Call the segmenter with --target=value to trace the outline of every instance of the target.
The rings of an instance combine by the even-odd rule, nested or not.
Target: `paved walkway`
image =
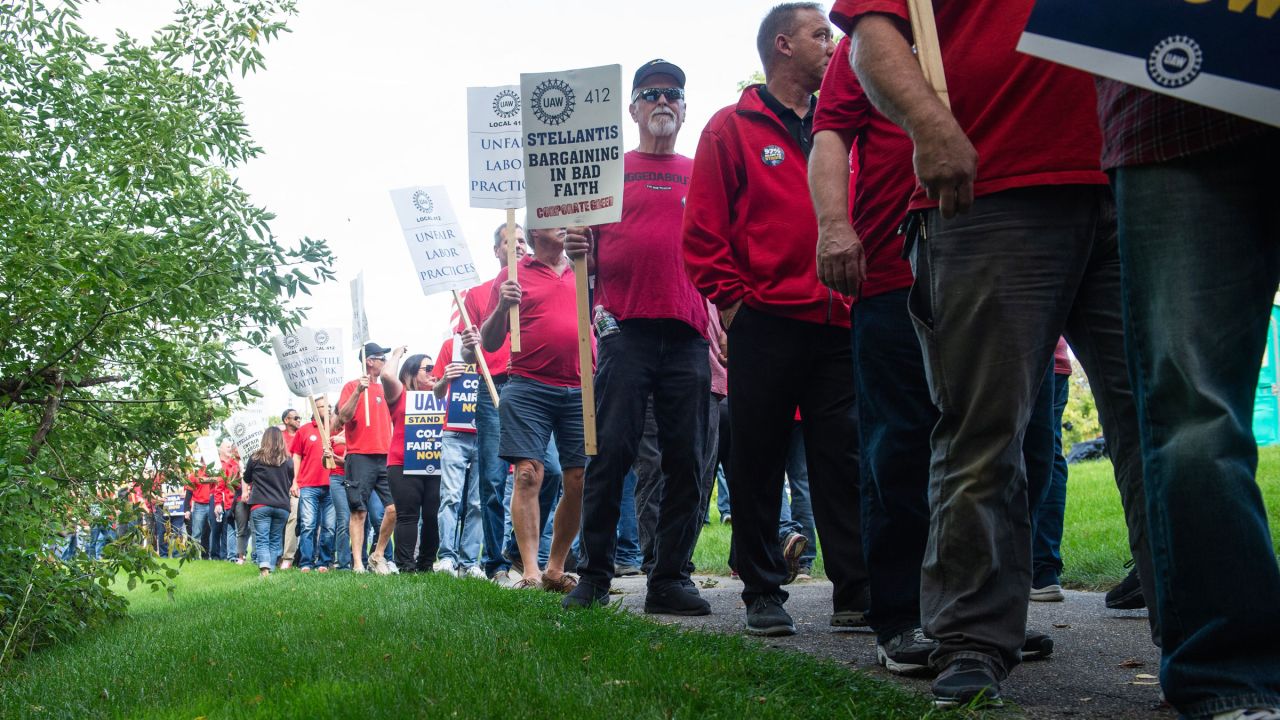
[[[1177,717],[1173,710],[1160,708],[1159,688],[1154,677],[1158,674],[1158,653],[1150,640],[1145,611],[1114,611],[1105,609],[1101,593],[1068,591],[1063,603],[1030,603],[1030,627],[1051,635],[1056,643],[1053,655],[1048,660],[1021,664],[1002,686],[1004,695],[1031,718],[1136,718],[1159,720]],[[798,633],[794,637],[761,639],[767,646],[795,650],[837,660],[873,676],[889,678],[917,692],[928,694],[929,680],[894,677],[875,664],[874,635],[865,631],[837,631],[829,626],[831,584],[825,581],[811,581],[787,587],[791,595],[786,607],[796,621]],[[657,621],[717,632],[742,632],[745,608],[740,598],[741,582],[727,578],[698,576],[702,594],[712,605],[713,614],[703,617],[650,616]],[[614,581],[624,607],[635,612],[642,612],[645,579],[641,577]]]

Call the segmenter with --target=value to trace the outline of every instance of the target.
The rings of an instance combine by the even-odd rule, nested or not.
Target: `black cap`
[[[366,358],[376,355],[384,356],[391,352],[391,348],[384,348],[373,342],[365,343],[363,350],[363,356]]]
[[[685,88],[685,74],[678,66],[663,59],[654,59],[640,66],[633,79],[633,90],[640,87],[643,81],[650,76],[658,74],[668,74],[676,79],[678,87]]]

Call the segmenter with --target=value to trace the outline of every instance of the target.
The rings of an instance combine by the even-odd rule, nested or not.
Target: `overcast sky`
[[[754,45],[758,23],[773,2],[757,0],[715,0],[574,4],[559,2],[470,2],[302,0],[289,32],[265,47],[267,69],[238,82],[251,132],[265,154],[236,172],[256,203],[276,213],[273,232],[287,242],[305,235],[325,239],[337,256],[337,282],[329,282],[300,304],[311,307],[309,325],[342,327],[345,344],[350,345],[349,281],[363,269],[372,340],[387,346],[406,344],[412,352],[436,354],[446,331],[450,302],[447,295],[422,296],[387,191],[411,185],[446,185],[483,278],[493,277],[499,269],[491,250],[492,231],[505,217],[504,211],[467,208],[466,87],[519,83],[519,74],[621,63],[626,91],[639,64],[661,56],[687,71],[688,113],[676,150],[692,157],[700,131],[713,112],[736,101],[736,85],[761,67]],[[170,19],[175,3],[170,0],[106,0],[83,6],[85,29],[108,40],[118,27],[143,38]],[[273,358],[255,350],[244,353],[272,412],[292,402]],[[637,144],[636,127],[623,112],[626,148]],[[351,378],[359,372],[353,353],[346,360]]]

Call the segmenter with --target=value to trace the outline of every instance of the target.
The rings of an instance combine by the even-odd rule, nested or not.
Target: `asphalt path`
[[[1102,593],[1067,590],[1064,603],[1030,603],[1029,628],[1052,635],[1055,646],[1051,658],[1022,663],[1001,686],[1005,699],[1017,705],[1009,710],[1009,717],[1052,718],[1138,718],[1154,720],[1177,717],[1175,712],[1162,705],[1157,682],[1159,655],[1151,641],[1145,611],[1118,611],[1105,609]],[[870,676],[887,678],[925,696],[929,694],[929,680],[895,677],[876,664],[874,635],[866,630],[838,630],[830,626],[831,584],[825,581],[807,581],[786,587],[791,596],[786,605],[798,628],[793,637],[760,639],[763,645],[834,659]],[[702,617],[648,616],[658,622],[707,631],[729,633],[743,633],[744,611],[740,581],[720,576],[696,576],[702,596],[712,604],[712,615]],[[641,614],[644,595],[644,577],[615,579],[613,601]]]

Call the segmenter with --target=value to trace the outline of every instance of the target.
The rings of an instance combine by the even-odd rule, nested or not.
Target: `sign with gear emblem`
[[[300,327],[291,332],[272,337],[273,349],[286,383],[292,393],[300,397],[307,397],[326,392],[331,385],[320,354],[315,346],[316,330],[306,327]]]
[[[455,290],[465,290],[479,283],[480,278],[477,272],[464,236],[444,187],[411,187],[389,191],[424,295]]]
[[[521,95],[519,85],[495,87],[472,87],[467,89],[468,109],[469,205],[475,208],[511,209],[525,207],[525,186],[522,145]]]
[[[239,451],[242,459],[247,461],[250,456],[259,449],[263,432],[267,426],[260,417],[249,411],[239,411],[224,423],[224,428],[230,436],[233,443]]]
[[[1037,0],[1018,47],[1020,51],[1142,88],[1280,127],[1280,43],[1275,41],[1275,16],[1280,8],[1280,0],[1166,0],[1156,3],[1093,0]]]
[[[533,229],[609,223],[620,221],[623,186],[622,108],[628,101],[622,94],[621,65],[521,75],[520,96],[526,100],[522,109],[523,169],[528,208],[526,227]]]

